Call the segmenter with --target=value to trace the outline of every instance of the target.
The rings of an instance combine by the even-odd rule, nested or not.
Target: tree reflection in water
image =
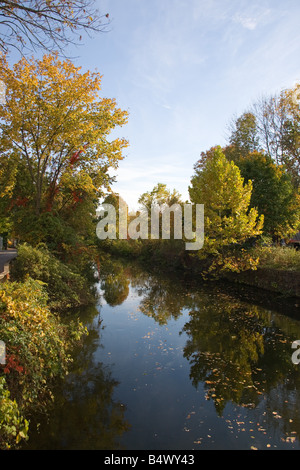
[[[108,304],[113,307],[114,306],[120,305],[127,299],[129,292],[129,287],[130,281],[123,266],[121,262],[116,261],[112,261],[108,258],[101,267],[101,274],[100,285],[102,292],[103,297]]]
[[[190,378],[196,389],[201,383],[205,387],[207,399],[214,402],[216,411],[221,417],[227,404],[237,405],[247,409],[258,409],[263,399],[265,403],[264,414],[264,422],[272,421],[273,428],[279,428],[284,435],[293,436],[287,439],[298,439],[300,435],[300,379],[299,368],[291,362],[291,345],[295,338],[300,337],[300,325],[291,318],[270,311],[249,301],[244,301],[232,294],[228,294],[222,285],[214,284],[207,286],[195,286],[195,283],[142,272],[136,266],[126,270],[133,286],[138,289],[141,299],[139,308],[142,313],[154,319],[160,325],[166,325],[171,319],[176,320],[182,315],[184,311],[188,311],[189,317],[180,334],[186,334],[187,340],[182,354],[190,363]]]
[[[248,289],[246,299],[218,283],[204,285],[186,278],[147,272],[136,264],[124,263],[108,258],[102,263],[100,280],[101,294],[110,307],[118,306],[127,300],[131,288],[140,313],[155,320],[157,331],[178,322],[181,326],[172,331],[181,338],[179,356],[185,358],[191,383],[199,392],[204,390],[205,398],[213,403],[218,417],[228,416],[228,410],[238,409],[236,415],[242,411],[248,414],[248,424],[255,420],[264,425],[257,430],[265,434],[277,433],[277,441],[300,439],[300,368],[291,362],[291,343],[300,337],[300,322],[257,303]],[[109,367],[95,361],[95,351],[101,347],[101,329],[94,323],[100,312],[95,309],[88,312],[88,318],[82,320],[90,332],[82,348],[78,351],[72,372],[63,387],[63,393],[56,394],[55,409],[48,426],[41,426],[41,432],[46,436],[37,440],[42,449],[118,449],[123,438],[130,427],[125,418],[126,406],[114,400],[113,395],[118,382],[113,378]],[[135,354],[134,344],[129,354],[137,361],[142,350]],[[159,362],[159,338],[158,334],[154,352]],[[176,374],[176,356],[174,356],[172,376]],[[150,391],[152,374],[148,373],[147,382]],[[200,399],[205,402],[203,394],[199,394]],[[157,375],[154,383],[158,386]],[[134,430],[140,434],[143,430]],[[162,396],[162,401],[169,398]],[[166,361],[165,368],[169,367]]]
[[[73,354],[76,358],[72,370],[67,379],[56,391],[53,409],[50,408],[48,413],[49,417],[48,423],[42,422],[40,426],[40,432],[36,431],[30,436],[29,443],[24,447],[30,449],[37,441],[40,449],[92,450],[97,449],[121,449],[119,441],[122,436],[130,427],[124,416],[126,408],[122,403],[114,401],[113,397],[114,389],[118,386],[118,382],[113,378],[109,367],[95,361],[93,357],[95,351],[99,346],[99,337],[98,330],[93,327],[92,320],[99,313],[95,307],[85,310],[85,316],[90,316],[91,322],[87,322],[87,317],[84,322],[88,326],[89,334],[85,339],[83,345]],[[35,438],[38,433],[38,439]]]

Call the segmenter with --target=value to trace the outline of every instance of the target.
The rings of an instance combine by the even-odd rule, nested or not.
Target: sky
[[[227,126],[234,116],[238,117],[260,97],[279,92],[284,88],[291,88],[300,78],[300,0],[174,0],[95,0],[100,12],[104,14],[109,13],[111,22],[106,32],[84,38],[81,47],[68,49],[68,55],[74,57],[73,62],[88,70],[101,72],[102,77],[101,96],[116,99],[118,106],[129,112],[128,124],[115,130],[111,136],[124,137],[129,140],[129,146],[124,152],[124,159],[115,173],[117,180],[112,189],[120,194],[132,210],[138,208],[138,196],[151,189],[159,182],[179,191],[184,201],[188,199],[188,189],[194,166],[202,152],[216,145],[225,145],[228,138]]]

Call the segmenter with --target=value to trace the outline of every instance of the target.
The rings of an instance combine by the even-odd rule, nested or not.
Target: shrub
[[[275,269],[293,271],[300,271],[300,251],[296,251],[294,248],[278,246],[265,246],[261,247],[256,247],[253,251],[258,258],[259,256],[259,267],[262,268]]]
[[[49,299],[50,308],[56,311],[60,311],[78,307],[92,299],[87,280],[77,272],[76,272],[69,266],[63,263],[52,254],[50,253],[45,245],[41,245],[35,248],[27,244],[19,245],[17,258],[11,264],[11,276],[12,280],[23,282],[28,276],[44,283]]]
[[[18,405],[15,400],[10,400],[10,392],[6,388],[6,382],[4,377],[0,377],[0,449],[10,449],[15,443],[18,444],[23,439],[27,440],[29,423],[20,413]]]
[[[15,439],[14,444],[18,443],[21,438],[26,438],[26,421],[22,417],[37,409],[43,408],[51,396],[51,385],[53,378],[66,375],[71,358],[70,353],[73,347],[85,330],[80,323],[74,321],[65,326],[56,314],[52,313],[47,305],[48,296],[40,282],[29,278],[24,283],[12,282],[5,282],[0,285],[0,337],[6,346],[6,363],[0,367],[0,434],[6,437],[1,444],[6,447],[12,445],[12,439]]]

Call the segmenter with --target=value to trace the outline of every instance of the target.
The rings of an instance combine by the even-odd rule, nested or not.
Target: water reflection
[[[126,267],[126,274],[122,265],[118,264],[118,279],[125,275],[136,289],[141,297],[139,309],[143,314],[152,318],[160,325],[167,325],[169,321],[177,319],[187,310],[190,318],[179,333],[186,335],[187,339],[183,354],[190,364],[190,379],[194,387],[204,384],[207,400],[213,401],[218,415],[222,416],[228,403],[237,405],[247,409],[255,409],[264,401],[264,409],[262,421],[268,428],[272,422],[272,429],[278,428],[283,435],[281,439],[293,442],[300,437],[300,370],[291,361],[291,344],[296,338],[300,338],[300,326],[299,322],[249,302],[223,291],[223,287],[216,285],[200,287],[191,282],[175,279],[170,280],[160,276],[143,272],[136,266]],[[105,294],[110,286],[105,283]]]
[[[184,326],[184,330],[188,335],[189,339],[184,350],[184,356],[190,361],[190,376],[193,383],[196,388],[200,381],[205,383],[208,397],[214,400],[217,411],[221,414],[227,402],[231,401],[238,404],[253,406],[257,403],[257,393],[254,383],[253,369],[264,352],[263,330],[266,326],[264,321],[261,322],[256,308],[249,310],[236,303],[228,303],[228,299],[219,299],[218,303],[213,301],[208,305],[202,304],[200,309],[190,311],[190,321]]]
[[[122,448],[119,443],[120,438],[130,427],[124,416],[126,408],[122,403],[114,400],[113,395],[118,382],[113,378],[109,367],[94,360],[94,353],[100,347],[98,329],[94,327],[92,322],[98,315],[98,309],[90,308],[85,311],[84,323],[88,325],[89,333],[84,342],[75,354],[74,367],[64,383],[59,385],[55,395],[55,401],[52,409],[50,408],[48,414],[50,419],[42,420],[38,430],[34,430],[33,422],[32,427],[33,431],[28,444],[24,447],[28,449],[65,449],[72,450],[81,449],[85,450],[102,449],[118,449]]]
[[[235,445],[231,439],[232,428],[229,413],[235,413],[235,421],[243,432],[249,431],[248,441],[244,439],[243,444],[250,448],[249,442],[254,436],[262,448],[267,447],[271,435],[278,447],[290,444],[299,446],[300,428],[300,366],[292,364],[292,342],[300,337],[300,321],[278,313],[275,308],[264,307],[263,300],[251,296],[251,291],[246,289],[246,295],[220,284],[203,284],[191,279],[172,277],[146,272],[136,264],[125,263],[108,258],[102,263],[99,284],[102,297],[109,306],[99,304],[98,309],[86,310],[83,320],[90,332],[83,346],[75,355],[74,368],[57,396],[49,424],[31,440],[33,448],[54,449],[117,449],[121,447],[120,442],[146,449],[167,448],[170,441],[173,449],[194,448],[196,443],[203,446],[202,436],[198,439],[202,426],[218,428],[223,417],[223,428],[219,432],[219,445],[230,448]],[[184,414],[190,425],[190,415],[195,417],[194,437],[187,439],[187,427],[180,416],[185,413],[184,406],[192,413]],[[157,444],[158,424],[164,439]],[[113,360],[117,365],[115,369],[111,367],[112,348],[114,352]],[[109,350],[101,345],[105,334]],[[172,324],[173,344],[168,344]],[[105,330],[101,329],[103,315],[106,319]],[[201,410],[197,416],[197,399]],[[237,418],[243,411],[243,421]],[[132,435],[131,440],[126,441],[126,435]],[[224,420],[230,422],[225,430]],[[130,402],[130,411],[125,409]],[[168,416],[168,422],[161,417]]]
[[[111,306],[115,306],[120,305],[127,299],[129,292],[129,285],[130,281],[128,277],[125,269],[121,262],[112,262],[108,259],[106,260],[101,269],[100,286],[102,290],[102,294],[105,301]]]

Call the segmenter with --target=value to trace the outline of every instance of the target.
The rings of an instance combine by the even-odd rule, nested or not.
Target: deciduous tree
[[[150,191],[146,192],[142,194],[138,200],[138,203],[150,214],[151,210],[151,206],[159,205],[160,206],[165,206],[163,205],[171,206],[174,204],[182,204],[181,196],[176,189],[172,191],[168,189],[166,184],[159,183]]]
[[[226,155],[230,155],[229,160],[232,160],[236,163],[241,158],[248,155],[250,153],[258,150],[259,144],[256,119],[255,115],[249,112],[245,112],[244,114],[235,120],[231,123],[230,128],[231,133],[229,139],[229,145],[226,150],[227,151]]]
[[[205,220],[205,236],[204,247],[199,253],[200,256],[210,254],[214,256],[216,261],[212,266],[219,264],[220,268],[226,266],[230,269],[240,269],[232,264],[229,258],[226,259],[223,255],[226,249],[243,243],[249,238],[260,234],[263,226],[263,216],[259,217],[256,208],[250,208],[250,203],[252,191],[252,181],[245,184],[239,169],[234,163],[227,160],[221,148],[217,147],[212,152],[206,162],[205,166],[199,170],[195,164],[196,171],[191,180],[191,185],[189,189],[190,198],[192,203],[200,204],[204,204]],[[251,259],[249,259],[247,266],[251,266]]]
[[[91,216],[104,187],[109,188],[112,181],[108,170],[118,167],[118,162],[123,158],[122,151],[129,143],[123,138],[109,139],[109,135],[114,128],[124,125],[127,121],[127,112],[118,108],[114,99],[99,98],[101,77],[98,73],[84,72],[69,60],[60,61],[57,54],[45,55],[40,61],[32,59],[28,61],[23,58],[11,68],[2,56],[1,60],[0,77],[6,85],[6,99],[4,104],[0,105],[0,147],[1,151],[0,174],[10,162],[16,162],[18,171],[12,175],[5,193],[8,209],[17,216],[13,220],[18,219],[41,226],[41,218],[51,215],[66,221],[71,219],[85,202],[85,221],[81,218],[82,223],[87,223],[87,219]],[[28,228],[19,231],[18,235],[25,239]]]
[[[259,152],[249,153],[246,157],[240,159],[238,165],[242,175],[246,182],[252,180],[253,189],[250,202],[250,207],[256,207],[259,213],[264,215],[264,233],[270,236],[275,240],[286,237],[293,234],[298,230],[300,222],[300,202],[299,193],[294,187],[291,181],[291,178],[283,166],[276,165],[269,155]]]

